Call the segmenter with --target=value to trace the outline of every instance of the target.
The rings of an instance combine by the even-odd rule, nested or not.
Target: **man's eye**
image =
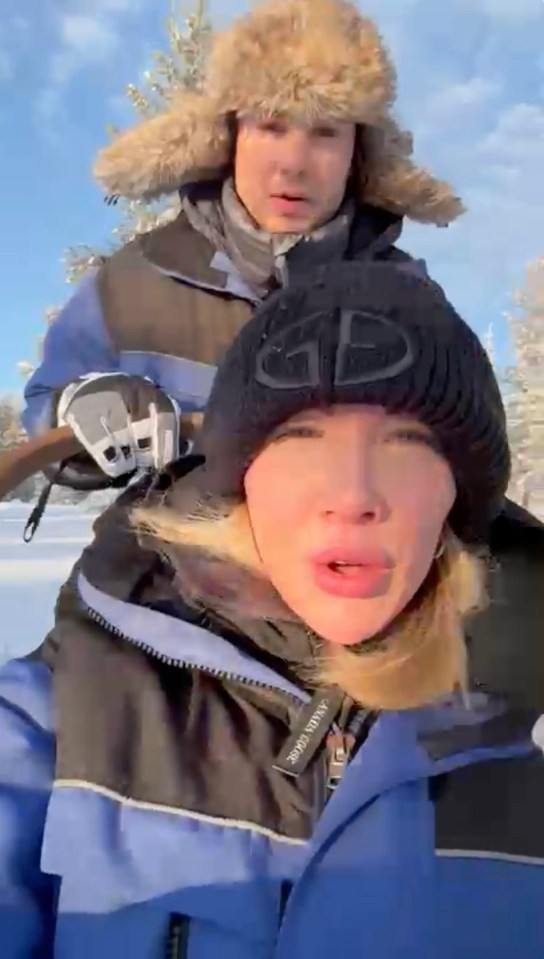
[[[332,127],[322,126],[314,128],[313,132],[315,136],[322,138],[335,138],[338,134],[338,130]]]
[[[264,121],[259,125],[259,129],[263,132],[278,135],[285,131],[285,127],[278,121],[269,120],[271,121]]]

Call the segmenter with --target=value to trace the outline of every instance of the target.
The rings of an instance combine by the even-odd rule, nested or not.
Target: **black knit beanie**
[[[340,404],[377,404],[392,413],[411,414],[430,428],[439,441],[456,479],[457,497],[449,520],[453,529],[465,543],[484,539],[490,520],[500,510],[509,479],[510,460],[503,404],[491,365],[479,339],[453,308],[438,285],[387,262],[364,265],[359,262],[323,267],[268,298],[236,338],[221,363],[209,398],[199,446],[207,461],[201,475],[205,493],[228,498],[243,495],[243,475],[269,434],[282,422],[305,409]]]

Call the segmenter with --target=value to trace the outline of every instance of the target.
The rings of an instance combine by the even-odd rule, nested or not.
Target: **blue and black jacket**
[[[182,210],[176,220],[137,238],[113,254],[94,275],[86,278],[49,328],[44,343],[42,361],[26,385],[23,423],[29,435],[37,435],[55,426],[58,397],[67,384],[87,374],[116,372],[147,377],[177,400],[183,412],[190,413],[204,409],[218,363],[261,299],[248,285],[224,251],[219,250],[211,238],[193,227]],[[350,260],[386,259],[401,267],[426,275],[425,263],[413,259],[395,245],[402,232],[402,217],[370,206],[357,208],[344,257]],[[87,455],[78,454],[56,478],[56,483],[82,489],[101,488],[111,483]]]
[[[161,559],[135,547],[122,523],[105,551],[90,546],[78,571],[77,598],[69,618],[59,620],[55,639],[30,657],[9,663],[0,672],[0,939],[2,959],[286,959],[327,959],[336,954],[362,959],[541,959],[544,954],[544,759],[531,734],[542,708],[535,695],[495,696],[483,680],[467,702],[454,700],[418,709],[370,716],[360,709],[342,708],[328,713],[327,690],[313,701],[291,672],[286,649],[297,660],[310,638],[269,622],[247,636],[184,606]],[[515,558],[521,537],[526,564],[542,573],[544,529],[522,529],[518,520],[503,519],[503,554]],[[281,759],[287,743],[301,741],[300,732],[319,730],[315,751],[288,773]],[[331,789],[332,747],[343,734],[352,736],[353,749],[335,790]],[[523,632],[521,619],[516,635],[496,635],[497,649],[516,646],[524,659],[542,648]],[[543,599],[535,591],[531,616]]]

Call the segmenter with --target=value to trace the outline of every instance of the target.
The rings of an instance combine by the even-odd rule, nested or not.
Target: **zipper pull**
[[[188,953],[188,946],[190,919],[188,917],[176,914],[170,915],[166,947],[165,959],[187,959]]]
[[[319,690],[310,702],[302,709],[299,720],[294,730],[289,737],[273,765],[274,769],[279,771],[286,775],[296,778],[307,769],[314,756],[324,741],[341,707],[345,694],[337,687],[327,689]]]
[[[329,752],[327,784],[327,788],[332,791],[335,789],[342,778],[349,761],[355,742],[355,735],[339,732],[333,732],[328,735],[327,744]]]

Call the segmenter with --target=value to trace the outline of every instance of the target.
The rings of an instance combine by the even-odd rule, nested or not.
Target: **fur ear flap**
[[[412,135],[401,130],[394,119],[390,118],[381,123],[379,127],[367,126],[362,128],[360,161],[357,166],[361,171],[361,194],[365,201],[377,207],[382,207],[407,216],[418,222],[446,226],[463,213],[465,208],[460,198],[456,196],[447,182],[435,178],[425,169],[416,165],[412,159]]]
[[[172,99],[169,111],[152,118],[139,126],[119,135],[99,153],[93,171],[95,177],[108,194],[151,200],[165,194],[176,192],[183,184],[183,172],[189,171],[192,179],[217,179],[219,169],[229,163],[232,147],[232,135],[226,118],[218,115],[216,106],[204,95],[185,91]]]

